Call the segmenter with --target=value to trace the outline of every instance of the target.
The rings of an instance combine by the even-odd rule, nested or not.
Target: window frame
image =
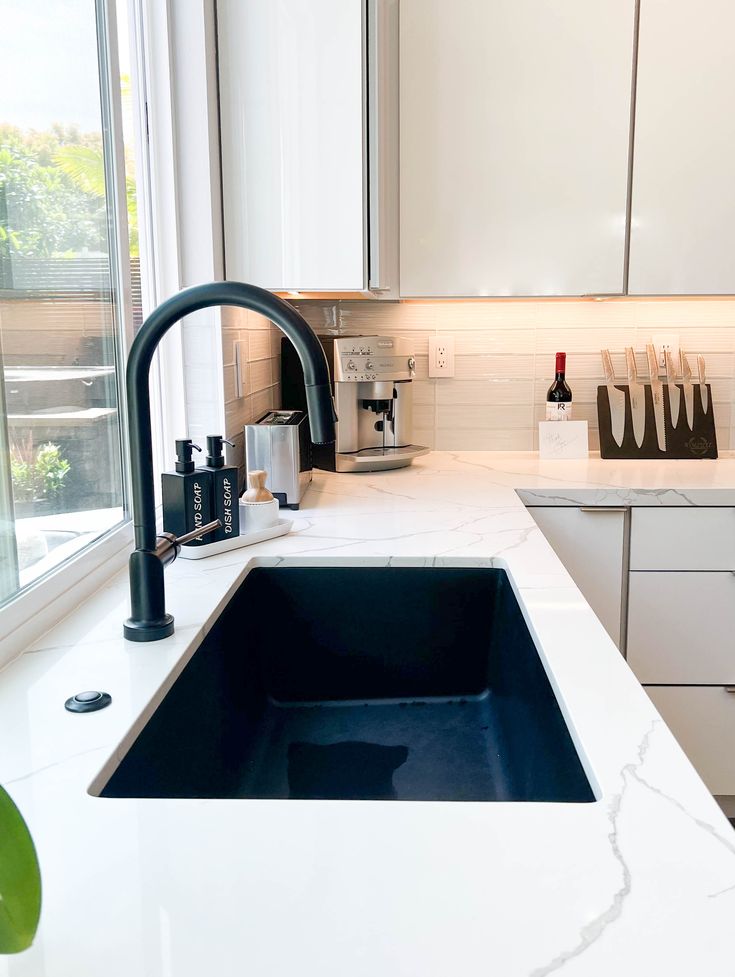
[[[139,238],[146,275],[143,297],[145,314],[186,285],[224,277],[216,58],[215,0],[122,0],[127,3],[132,58],[131,73],[137,103],[135,140],[138,159]],[[122,569],[133,546],[133,528],[129,513],[126,520],[22,592],[0,610],[0,667],[13,659]],[[187,390],[187,371],[181,323],[175,324],[160,343],[151,373],[154,466],[161,472],[168,467],[174,440],[189,430],[188,413],[198,405],[193,390]],[[207,415],[207,426],[224,427],[221,320],[217,309],[202,322],[190,316],[189,328],[200,329],[212,344],[211,387],[217,407]],[[114,0],[94,0],[104,14],[106,51],[113,55],[117,71],[117,36]],[[122,450],[127,454],[123,370],[131,338],[131,325],[121,339],[120,396]],[[205,211],[194,219],[187,211],[186,202],[208,185]],[[123,140],[120,113],[110,115],[110,125],[119,125],[119,140]],[[124,158],[117,156],[119,180]]]
[[[129,459],[125,386],[125,365],[130,344],[133,338],[131,290],[121,100],[119,90],[119,63],[115,0],[95,0],[102,131],[107,194],[109,255],[115,330],[115,366],[119,421],[123,508],[123,520],[74,555],[22,589],[0,609],[0,668],[21,654],[29,645],[96,590],[125,565],[134,540],[130,506]],[[140,64],[132,66],[137,86]]]

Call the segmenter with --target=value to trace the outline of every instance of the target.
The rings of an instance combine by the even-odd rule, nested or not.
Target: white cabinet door
[[[732,106],[735,87],[735,4],[730,0],[645,0],[641,3],[633,176],[629,290],[631,294],[696,294],[735,293],[735,113]]]
[[[723,687],[660,687],[646,687],[647,693],[710,791],[718,795],[735,795],[735,693]]]
[[[622,292],[623,278],[635,0],[400,0],[400,284],[402,296],[567,295]]]
[[[735,684],[735,576],[728,572],[630,572],[628,602],[627,661],[639,680],[644,684],[688,685]]]
[[[620,510],[552,507],[530,507],[529,512],[617,646],[621,647],[621,623],[624,586],[625,512]]]
[[[364,86],[366,54],[364,31],[365,3],[360,0],[218,0],[219,69],[226,277],[278,290],[361,290],[366,287],[367,263],[366,229],[365,106]]]

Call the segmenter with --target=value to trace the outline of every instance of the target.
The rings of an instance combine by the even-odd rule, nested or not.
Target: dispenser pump
[[[176,454],[177,458],[175,466],[175,472],[182,474],[186,474],[194,472],[195,468],[192,458],[192,449],[199,451],[203,450],[189,439],[176,440]]]
[[[206,466],[212,468],[222,468],[225,464],[225,460],[223,452],[223,444],[228,444],[234,447],[233,443],[221,436],[207,436],[207,449]]]

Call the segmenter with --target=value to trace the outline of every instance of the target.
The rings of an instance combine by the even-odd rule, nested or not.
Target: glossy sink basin
[[[281,568],[252,569],[101,792],[104,797],[152,797],[590,802],[594,796],[506,574],[497,569],[360,567]]]

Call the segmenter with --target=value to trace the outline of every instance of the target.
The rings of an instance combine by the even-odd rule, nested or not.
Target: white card
[[[588,422],[584,420],[570,420],[566,421],[539,421],[539,455],[541,459],[586,459],[588,455]]]

